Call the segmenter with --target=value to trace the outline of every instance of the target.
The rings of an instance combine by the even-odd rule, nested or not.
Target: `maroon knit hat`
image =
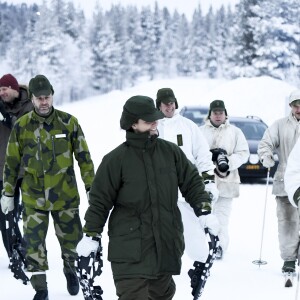
[[[14,76],[10,74],[5,74],[7,75],[3,75],[1,79],[0,77],[0,87],[10,87],[10,88],[15,90],[19,92],[19,86],[18,82]]]

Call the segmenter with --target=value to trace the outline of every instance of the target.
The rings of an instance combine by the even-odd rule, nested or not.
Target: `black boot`
[[[79,283],[78,278],[76,274],[76,271],[73,269],[68,268],[64,268],[64,272],[67,282],[67,289],[70,295],[77,295],[79,291]]]
[[[30,281],[31,283],[33,288],[35,289],[36,293],[33,299],[34,300],[48,300],[48,292],[46,278],[46,274],[33,274],[31,277]]]
[[[34,300],[49,300],[48,295],[48,290],[40,290],[36,291],[36,293],[33,299]]]

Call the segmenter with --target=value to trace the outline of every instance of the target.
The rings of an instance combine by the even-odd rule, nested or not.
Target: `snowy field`
[[[68,104],[57,108],[69,112],[78,118],[85,133],[96,169],[105,154],[124,141],[125,132],[119,129],[119,121],[123,105],[128,98],[134,95],[146,95],[155,99],[157,89],[164,87],[171,87],[174,91],[180,107],[187,104],[195,104],[208,105],[212,100],[219,99],[224,100],[229,115],[236,116],[256,115],[260,117],[269,125],[278,118],[286,116],[286,98],[295,87],[267,77],[248,79],[243,78],[228,82],[224,80],[192,79],[186,79],[160,80],[142,83],[135,87],[121,91],[116,91],[103,95]],[[222,261],[216,261],[212,268],[210,276],[201,299],[206,300],[264,300],[268,299],[279,300],[295,299],[296,292],[297,278],[294,279],[294,288],[284,288],[281,272],[282,262],[279,255],[277,236],[277,228],[275,200],[271,192],[272,184],[269,185],[266,195],[266,182],[241,184],[241,193],[239,198],[234,200],[230,228],[230,245]],[[83,299],[81,292],[76,296],[70,297],[66,289],[66,284],[62,269],[62,263],[59,246],[51,222],[47,239],[48,254],[50,269],[47,273],[50,300]],[[0,243],[0,254],[1,300],[11,300],[17,299],[28,300],[33,298],[34,292],[31,286],[26,286],[14,279],[12,274],[8,269],[8,260],[2,243]],[[109,263],[107,259],[107,239],[106,230],[102,240],[104,248],[104,263],[103,272],[99,280],[104,291],[103,300],[117,300]],[[177,291],[173,300],[192,299],[187,272],[192,266],[193,262],[188,256],[184,254],[182,272],[180,276],[175,276]],[[262,259],[268,261],[267,265],[259,267],[251,262],[260,258],[260,251],[264,206],[267,199],[267,205],[262,255]],[[80,192],[82,196],[80,211],[82,220],[87,207],[87,202],[83,185],[77,168],[77,175]]]

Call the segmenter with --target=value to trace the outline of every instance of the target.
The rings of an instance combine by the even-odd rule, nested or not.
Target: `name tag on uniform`
[[[57,138],[65,138],[66,136],[66,134],[56,134],[55,137],[55,138],[59,139]]]
[[[177,145],[179,146],[183,146],[183,139],[182,134],[178,134],[177,137]]]

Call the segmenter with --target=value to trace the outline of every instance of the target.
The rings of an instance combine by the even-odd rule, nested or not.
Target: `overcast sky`
[[[159,7],[168,7],[171,12],[175,9],[177,9],[179,13],[185,13],[188,18],[191,18],[192,14],[194,10],[200,2],[203,13],[206,13],[210,5],[214,8],[218,8],[223,4],[227,6],[229,3],[233,8],[235,4],[240,3],[240,0],[158,0]],[[112,4],[116,4],[121,3],[122,6],[125,6],[129,4],[134,4],[139,7],[143,6],[150,5],[154,7],[155,0],[119,0],[98,0],[102,8],[106,10],[110,8]],[[74,0],[72,1],[81,7],[85,10],[87,16],[91,16],[92,11],[95,4],[97,0],[88,0],[84,1],[80,0]],[[20,3],[24,2],[28,4],[35,3],[39,4],[42,3],[42,0],[6,0],[7,3]]]

